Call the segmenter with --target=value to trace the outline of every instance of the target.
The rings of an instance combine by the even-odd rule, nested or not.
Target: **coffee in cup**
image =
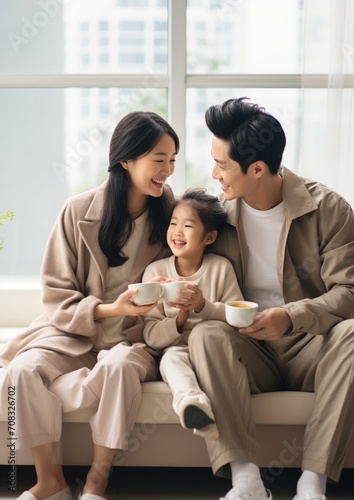
[[[131,297],[134,304],[141,306],[142,305],[147,305],[152,304],[158,301],[163,296],[164,292],[163,288],[159,282],[147,282],[143,283],[128,284],[128,288],[131,289],[138,290],[137,294]]]
[[[241,300],[236,300],[234,301],[230,301],[225,304],[225,309],[226,319],[228,323],[232,326],[239,327],[245,327],[249,326],[254,322],[258,309],[258,304],[254,302]]]

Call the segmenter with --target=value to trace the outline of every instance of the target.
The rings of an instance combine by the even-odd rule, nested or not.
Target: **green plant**
[[[0,226],[2,226],[6,220],[12,220],[15,214],[14,213],[12,210],[7,210],[5,213],[1,214],[0,215]],[[0,242],[0,250],[2,249],[4,245],[4,241],[2,239]]]

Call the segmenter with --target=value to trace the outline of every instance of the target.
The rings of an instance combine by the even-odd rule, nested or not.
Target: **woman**
[[[142,341],[142,317],[157,304],[136,307],[130,299],[136,291],[127,290],[127,284],[139,281],[146,266],[153,261],[170,254],[165,242],[173,201],[172,192],[165,184],[168,177],[173,173],[175,158],[179,148],[179,140],[173,129],[162,117],[150,112],[131,112],[119,122],[113,134],[110,147],[108,180],[98,188],[71,198],[64,205],[48,241],[41,273],[42,277],[44,313],[0,353],[0,366],[8,366],[1,389],[3,402],[9,386],[16,386],[16,440],[18,448],[31,448],[38,481],[31,489],[20,496],[21,500],[63,500],[70,497],[70,491],[63,474],[58,451],[61,428],[62,405],[60,398],[47,388],[61,375],[69,377],[67,400],[75,407],[94,407],[96,411],[91,421],[94,450],[94,457],[81,496],[82,500],[94,500],[105,495],[109,472],[117,449],[127,449],[127,440],[134,425],[141,398],[141,382],[155,378],[157,371],[157,365],[153,354]]]

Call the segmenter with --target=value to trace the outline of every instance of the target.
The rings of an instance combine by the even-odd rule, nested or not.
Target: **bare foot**
[[[105,498],[106,489],[108,484],[108,476],[107,471],[103,472],[101,463],[101,467],[98,469],[93,465],[89,471],[87,476],[85,485],[83,489],[83,494],[88,493],[99,496],[100,497]]]

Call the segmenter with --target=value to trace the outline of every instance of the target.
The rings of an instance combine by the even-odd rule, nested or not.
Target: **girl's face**
[[[206,232],[203,224],[195,209],[188,204],[180,204],[175,207],[172,214],[170,224],[167,231],[167,242],[171,250],[175,256],[185,259],[190,259],[194,260],[203,254],[206,246],[214,241],[216,237],[216,231],[210,231]]]
[[[176,146],[172,137],[166,133],[161,138],[154,148],[144,156],[134,160],[129,160],[121,164],[129,172],[130,180],[130,194],[141,196],[147,196],[160,197],[163,192],[163,187],[168,177],[173,173],[175,168]]]

